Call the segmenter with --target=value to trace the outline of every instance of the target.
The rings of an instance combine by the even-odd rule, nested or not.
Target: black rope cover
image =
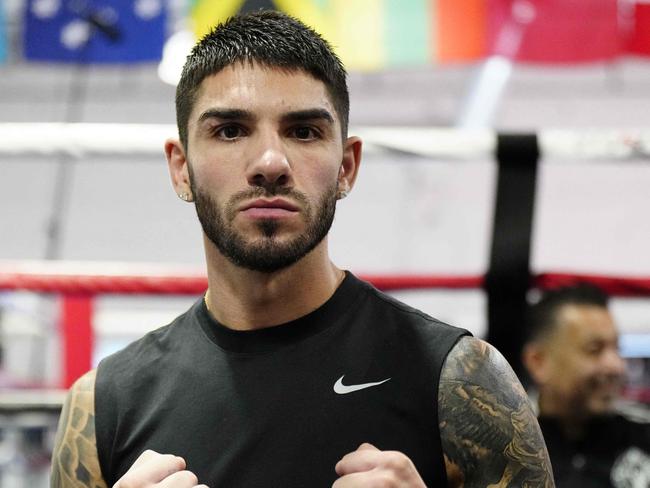
[[[517,374],[522,377],[523,370],[520,356],[525,334],[524,325],[527,307],[526,296],[531,282],[530,263],[532,227],[538,162],[540,154],[536,134],[505,135],[500,133],[497,143],[498,176],[494,211],[492,242],[489,267],[484,285],[487,296],[488,331],[487,340],[498,349],[510,363]]]

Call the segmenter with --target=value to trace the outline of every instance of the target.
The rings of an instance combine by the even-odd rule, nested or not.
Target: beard
[[[620,375],[613,375],[603,374],[589,378],[585,385],[585,403],[591,413],[600,414],[608,413],[614,409],[615,401],[621,396],[625,381],[624,377]]]
[[[256,187],[234,194],[224,206],[220,207],[214,199],[191,182],[191,187],[194,197],[196,211],[204,233],[223,255],[235,265],[255,271],[271,273],[293,265],[316,247],[329,232],[334,219],[337,197],[337,187],[336,183],[329,188],[318,203],[318,208],[313,208],[304,194],[293,189],[281,187]],[[234,227],[233,223],[238,213],[239,204],[246,200],[258,198],[269,198],[276,196],[286,196],[298,203],[307,225],[304,233],[283,242],[276,237],[281,224],[275,219],[259,219],[256,224],[262,235],[248,239]]]

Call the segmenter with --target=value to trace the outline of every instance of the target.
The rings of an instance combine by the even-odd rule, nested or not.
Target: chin
[[[612,413],[614,410],[614,398],[608,398],[606,399],[601,399],[590,402],[589,408],[591,415],[606,415]]]

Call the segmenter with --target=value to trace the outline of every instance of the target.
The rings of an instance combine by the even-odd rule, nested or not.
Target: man
[[[176,98],[179,140],[167,140],[165,147],[173,186],[182,200],[194,202],[203,230],[209,287],[203,299],[169,325],[155,331],[105,361],[73,385],[61,418],[53,465],[53,486],[190,487],[200,482],[216,487],[490,486],[553,486],[549,461],[539,428],[524,391],[504,359],[489,345],[384,295],[329,261],[327,237],[337,202],[353,189],[360,163],[361,140],[347,136],[349,102],[344,68],[323,38],[296,20],[274,11],[238,16],[219,26],[195,47],[185,66]]]
[[[556,486],[563,488],[574,487],[650,487],[650,429],[648,425],[638,424],[613,411],[624,381],[625,366],[618,349],[618,334],[612,317],[607,308],[608,298],[602,291],[590,285],[583,284],[550,291],[531,309],[529,340],[524,349],[524,363],[537,387],[539,396],[539,421],[546,440],[555,474]]]

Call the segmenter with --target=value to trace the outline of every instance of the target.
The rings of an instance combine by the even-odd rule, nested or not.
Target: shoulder
[[[369,306],[387,319],[393,319],[400,325],[407,324],[411,324],[416,327],[422,327],[426,330],[435,330],[447,332],[458,333],[458,335],[469,334],[466,330],[450,325],[435,318],[422,311],[407,304],[394,297],[379,290],[369,283],[359,280],[365,289],[366,294]]]
[[[197,321],[197,302],[188,310],[176,317],[168,324],[151,331],[130,343],[123,348],[107,356],[100,362],[97,373],[97,384],[100,389],[111,378],[123,378],[124,375],[129,376],[135,371],[152,369],[156,367],[156,362],[161,360],[171,350],[182,346],[191,340],[191,335],[187,329],[199,330],[198,326],[193,329],[192,325]]]
[[[462,337],[450,351],[444,366],[441,381],[452,383],[474,384],[478,386],[489,387],[493,386],[493,381],[507,379],[511,380],[509,386],[520,394],[525,395],[523,388],[505,359],[496,349],[488,343],[475,337]]]
[[[76,412],[81,411],[87,412],[89,417],[85,419],[90,421],[90,417],[94,414],[94,390],[96,378],[96,370],[91,370],[76,380],[68,392],[64,406],[64,411],[67,406]],[[76,416],[75,421],[81,420],[80,416]]]
[[[543,438],[527,395],[508,363],[496,349],[487,343],[474,337],[462,337],[449,352],[442,369],[438,394],[438,410],[441,438],[449,479],[467,487],[493,485],[501,487],[528,486],[553,487],[551,467]]]
[[[71,388],[62,409],[52,456],[51,487],[56,488],[70,488],[85,487],[102,488],[106,486],[101,474],[97,453],[95,433],[94,404],[94,390],[96,375],[96,371],[92,370],[77,380]]]
[[[68,396],[77,396],[87,401],[92,399],[92,398],[96,376],[96,370],[94,369],[89,371],[75,381],[69,392]]]
[[[374,287],[371,283],[357,279],[359,286],[370,300],[373,306],[379,308],[383,308],[395,311],[397,313],[408,314],[426,320],[438,321],[423,312],[408,305],[392,296],[385,293]]]
[[[635,426],[641,425],[650,427],[650,410],[646,404],[642,404],[634,401],[624,400],[617,401],[616,412],[621,419],[621,421],[629,424]]]

